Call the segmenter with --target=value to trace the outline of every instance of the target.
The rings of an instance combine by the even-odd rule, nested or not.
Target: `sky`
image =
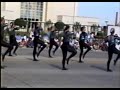
[[[78,5],[78,16],[82,16],[93,17],[99,18],[100,22],[100,25],[106,25],[105,22],[106,21],[108,21],[108,24],[114,24],[115,23],[115,19],[116,13],[117,12],[120,10],[119,7],[120,9],[120,2],[79,2]]]

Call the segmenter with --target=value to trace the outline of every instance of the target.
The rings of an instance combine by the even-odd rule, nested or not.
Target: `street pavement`
[[[32,48],[19,48],[17,52],[18,55],[12,57],[6,56],[5,60],[6,61],[1,64],[6,66],[6,68],[1,70],[1,86],[4,86],[8,88],[120,88],[120,59],[115,67],[114,65],[113,67],[113,59],[111,62],[111,70],[112,68],[113,72],[106,72],[107,52],[97,51],[90,51],[84,60],[84,63],[78,63],[79,58],[79,51],[78,49],[78,54],[70,60],[69,65],[67,65],[65,66],[69,69],[67,70],[61,70],[62,64],[61,65],[62,58],[62,54],[60,48],[53,57],[54,58],[48,58],[48,49],[45,49],[41,54],[38,59],[40,61],[34,62],[36,61],[32,61]],[[114,58],[117,56],[115,55],[112,57]]]

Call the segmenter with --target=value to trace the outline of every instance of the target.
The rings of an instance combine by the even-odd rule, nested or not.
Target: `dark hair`
[[[1,21],[5,20],[4,19],[4,17],[1,17]]]
[[[22,41],[25,40],[23,37]]]
[[[73,36],[73,39],[76,39],[76,36]]]
[[[65,27],[64,31],[65,31],[71,27],[69,25],[65,25]]]
[[[110,30],[110,33],[114,33],[115,31],[114,27],[113,29],[112,27]]]
[[[10,26],[13,26],[15,24],[12,22],[9,23],[13,25]]]
[[[17,35],[20,35],[18,32]]]
[[[35,26],[35,30],[39,28],[38,26]]]
[[[86,28],[84,27],[85,26],[81,27],[81,31],[82,31]]]
[[[47,29],[50,31],[53,29],[53,26],[52,26]]]

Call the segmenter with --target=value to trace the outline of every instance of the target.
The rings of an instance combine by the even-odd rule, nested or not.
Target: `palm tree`
[[[63,30],[63,29],[65,25],[64,23],[59,21],[60,22],[56,22],[55,25],[56,29],[59,31]]]
[[[48,28],[52,26],[53,22],[49,19],[49,20],[45,22],[45,28]]]
[[[63,30],[65,25],[63,22],[59,21],[55,23],[55,27],[58,32],[58,40],[61,41],[62,33],[60,34],[59,32]],[[59,44],[60,44],[60,43],[59,42]]]
[[[73,32],[76,31],[80,30],[81,26],[80,22],[75,22],[75,24],[73,26]]]

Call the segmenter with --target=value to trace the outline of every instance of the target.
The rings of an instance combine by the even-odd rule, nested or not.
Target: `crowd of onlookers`
[[[16,35],[16,39],[19,44],[19,47],[23,47],[32,48],[34,47],[33,41],[34,37],[33,35],[33,31],[32,30],[29,37],[25,35],[23,36],[22,36],[18,34]],[[104,51],[105,50],[107,49],[107,46],[102,44],[104,44],[103,41],[105,40],[102,40],[100,41],[95,38],[95,34],[93,33],[88,33],[88,38],[89,44],[91,47],[92,48],[96,50],[100,50],[99,49]],[[71,40],[71,45],[74,43],[76,47],[77,50],[79,47],[79,40],[80,32],[74,32],[75,36],[75,38],[73,38],[72,42]],[[43,38],[47,45],[49,45],[49,31],[48,34],[43,37]],[[56,41],[58,41],[57,39]]]
[[[16,35],[16,39],[19,45],[19,47],[24,47],[33,48],[33,41],[31,37],[27,37],[26,35],[22,36],[18,34]]]

